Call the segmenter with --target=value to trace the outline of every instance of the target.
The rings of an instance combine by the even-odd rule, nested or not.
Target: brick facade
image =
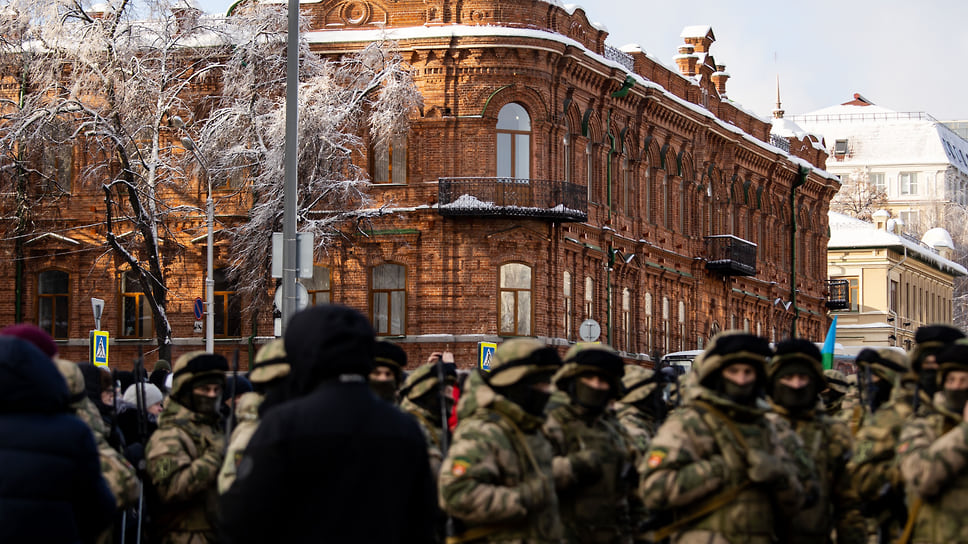
[[[820,341],[828,324],[824,303],[828,205],[840,182],[822,170],[826,153],[794,141],[789,154],[769,145],[770,123],[751,115],[723,97],[710,77],[717,69],[710,54],[695,69],[700,76],[687,78],[633,49],[622,63],[607,59],[606,32],[591,24],[582,8],[572,11],[538,0],[350,2],[327,0],[303,7],[317,31],[307,36],[315,49],[333,54],[358,48],[387,30],[412,66],[425,107],[414,114],[407,138],[406,184],[373,185],[374,205],[386,205],[393,212],[371,220],[364,230],[348,229],[345,240],[316,255],[316,264],[331,270],[331,299],[373,314],[372,269],[387,262],[404,266],[406,278],[404,332],[393,337],[406,348],[414,365],[435,350],[452,349],[463,366],[474,364],[478,341],[500,341],[500,266],[517,262],[531,268],[531,289],[530,333],[563,347],[579,338],[578,324],[591,317],[602,325],[602,338],[631,359],[647,360],[664,352],[698,348],[717,330],[745,327],[774,341],[788,336],[795,321],[797,335]],[[527,179],[576,184],[588,198],[585,221],[570,221],[497,214],[444,215],[438,206],[441,178],[490,178],[481,183],[498,185],[498,115],[509,103],[523,106],[530,121]],[[85,242],[101,251],[75,251],[67,241],[47,237],[28,249],[24,319],[36,318],[36,272],[51,265],[71,272],[71,341],[63,344],[70,357],[86,359],[86,334],[93,325],[88,299],[94,295],[106,300],[106,324],[118,314],[117,269],[93,231]],[[200,347],[202,335],[192,333],[192,299],[203,295],[204,241],[185,244],[179,259],[171,263],[171,314],[177,352]],[[728,276],[709,271],[705,236],[732,235],[756,244],[755,276]],[[104,197],[73,194],[52,224],[89,221]],[[271,308],[247,309],[242,330],[248,335],[254,321],[259,342],[272,333]],[[10,295],[0,302],[0,320],[13,322],[15,295],[8,284]],[[135,345],[120,342],[110,347],[124,367],[133,356]],[[227,354],[240,344],[246,361],[246,339],[218,341]],[[203,223],[189,218],[183,231],[204,235]],[[571,277],[571,315],[566,317],[565,274]],[[4,277],[13,278],[13,261],[2,262]],[[217,252],[216,263],[227,263],[227,247]]]

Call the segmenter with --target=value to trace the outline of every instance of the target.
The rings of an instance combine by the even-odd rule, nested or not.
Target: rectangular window
[[[898,308],[898,282],[891,279],[889,290],[889,307],[891,311],[897,314]]]
[[[372,173],[373,183],[381,183],[406,184],[407,178],[408,147],[406,134],[394,134],[387,143],[373,145]]]
[[[567,271],[563,273],[563,286],[564,310],[564,324],[565,338],[570,341],[572,340],[573,309],[572,288],[572,283],[571,274]]]
[[[230,282],[224,268],[214,270],[214,302],[215,306],[214,319],[214,333],[216,337],[241,337],[242,308],[241,299],[236,292],[234,284]]]
[[[69,274],[63,271],[49,270],[38,273],[37,308],[38,313],[37,320],[38,326],[47,332],[55,339],[67,339],[69,332]]]
[[[585,291],[584,295],[585,307],[585,319],[593,319],[593,313],[594,287],[594,280],[590,277],[586,277],[585,282]]]
[[[900,195],[918,195],[918,181],[916,172],[903,172],[899,174]]]
[[[134,272],[129,271],[122,274],[122,309],[121,313],[122,321],[122,327],[120,336],[134,338],[147,338],[153,335],[153,328],[152,313],[143,286]]]
[[[855,312],[859,311],[859,277],[832,277],[831,279],[847,280],[849,285],[848,290],[849,307],[843,311]]]
[[[899,211],[899,218],[904,222],[905,228],[904,226],[905,231],[918,231],[917,227],[920,222],[920,210],[910,210],[908,211]]]
[[[500,327],[499,334],[511,336],[527,336],[531,334],[531,319],[532,307],[531,294],[532,284],[531,267],[520,263],[511,263],[500,266]]]
[[[886,193],[887,188],[886,184],[885,173],[872,173],[874,172],[868,174],[868,180],[869,184],[879,191]]]
[[[313,277],[299,280],[306,288],[309,295],[309,305],[319,305],[331,303],[330,271],[328,267],[320,266],[313,266]]]
[[[835,142],[834,153],[835,157],[844,157],[848,152],[848,139],[836,139]]]
[[[372,271],[372,290],[371,295],[373,316],[372,321],[378,335],[405,335],[405,289],[406,285],[405,266],[393,264],[385,264],[374,267]]]

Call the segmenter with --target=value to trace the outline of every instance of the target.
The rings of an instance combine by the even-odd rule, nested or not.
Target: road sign
[[[193,329],[194,333],[202,333],[203,331],[203,321],[197,319],[194,323]]]
[[[100,325],[103,312],[104,304],[104,300],[102,299],[92,297],[91,300],[94,315],[95,325],[95,330],[100,330],[101,326]]]
[[[489,371],[490,369],[491,360],[498,344],[494,343],[488,342],[478,342],[479,350],[479,368],[485,371]]]
[[[96,331],[91,331],[89,336],[91,349],[90,350],[90,360],[94,365],[107,368],[108,367],[109,345],[109,333],[106,331]]]
[[[303,284],[296,282],[296,311],[300,310],[306,307],[309,302],[309,295],[307,289]],[[281,310],[283,301],[282,296],[282,288],[277,289],[274,298],[275,307]]]
[[[194,316],[196,321],[202,320],[204,313],[204,307],[202,299],[199,297],[194,298],[193,308]]]
[[[597,321],[593,319],[586,319],[581,324],[579,330],[579,335],[582,340],[586,342],[594,342],[600,337],[601,331],[601,327]]]
[[[296,251],[297,273],[297,278],[313,278],[313,244],[314,238],[313,233],[297,233]],[[271,274],[273,278],[282,278],[283,274],[282,251],[284,242],[283,233],[275,231],[272,235],[272,269]]]

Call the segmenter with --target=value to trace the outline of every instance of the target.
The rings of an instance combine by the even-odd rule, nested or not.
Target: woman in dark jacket
[[[101,531],[109,525],[115,508],[114,498],[101,475],[99,458],[90,429],[69,411],[69,394],[66,382],[48,357],[28,342],[9,336],[0,336],[0,542],[33,542],[66,543],[93,542]]]

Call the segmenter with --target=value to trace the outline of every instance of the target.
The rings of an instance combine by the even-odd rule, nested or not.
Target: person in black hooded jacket
[[[115,508],[114,498],[101,474],[100,463],[93,436],[89,428],[69,411],[70,394],[66,382],[50,359],[37,348],[25,341],[9,336],[0,336],[0,542],[93,543],[100,532],[110,524]]]
[[[435,491],[423,436],[415,420],[373,394],[365,379],[373,365],[374,330],[367,319],[358,311],[335,305],[309,307],[291,317],[285,336],[285,351],[291,365],[287,401],[267,409],[238,466],[236,481],[220,499],[220,521],[223,543],[266,542],[325,542],[332,544],[367,542],[386,544],[408,543],[425,544],[434,542]],[[380,512],[378,522],[374,522],[373,512]]]

